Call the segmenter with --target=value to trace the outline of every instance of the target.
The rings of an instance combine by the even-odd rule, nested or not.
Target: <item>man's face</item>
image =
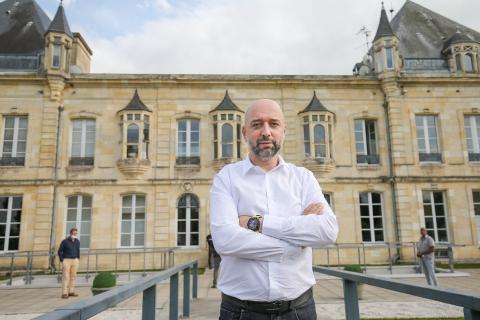
[[[242,128],[242,132],[249,146],[250,151],[259,159],[263,161],[268,161],[274,157],[283,145],[286,129],[282,112],[279,106],[274,101],[268,100],[259,100],[251,106],[247,113],[244,127]]]
[[[422,237],[425,237],[427,233],[427,230],[423,228],[420,230],[420,232]]]
[[[75,230],[71,232],[72,239],[73,238],[77,238],[78,236],[78,231]]]

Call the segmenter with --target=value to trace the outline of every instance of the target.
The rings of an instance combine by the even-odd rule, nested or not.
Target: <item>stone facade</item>
[[[183,231],[179,218],[179,200],[186,194],[198,197],[198,219],[189,211],[190,220],[185,223],[192,236],[175,254],[176,261],[200,259],[202,266],[206,261],[205,238],[209,231],[209,190],[215,173],[226,163],[237,161],[236,153],[225,159],[215,159],[214,142],[223,137],[214,136],[212,111],[224,99],[226,89],[230,98],[239,109],[233,114],[241,119],[251,100],[268,97],[279,102],[286,116],[287,134],[281,154],[285,160],[312,169],[324,192],[330,194],[330,200],[340,226],[338,244],[365,244],[367,263],[384,263],[396,253],[374,245],[397,242],[408,243],[418,240],[418,229],[427,223],[425,212],[425,197],[430,194],[444,198],[433,207],[445,211],[447,241],[455,244],[454,253],[457,260],[480,260],[478,225],[475,215],[473,193],[480,190],[480,162],[469,159],[465,127],[465,116],[480,115],[480,73],[449,76],[401,73],[399,56],[395,55],[395,68],[374,74],[343,76],[139,75],[72,73],[68,70],[51,70],[49,52],[44,74],[7,72],[0,75],[0,110],[3,116],[0,126],[3,142],[7,117],[26,116],[29,121],[24,166],[0,166],[0,197],[22,196],[20,237],[17,251],[48,251],[52,246],[56,249],[67,232],[69,197],[86,196],[91,198],[89,235],[89,249],[109,249],[127,252],[133,247],[146,248],[176,247],[183,243],[179,236]],[[139,242],[127,246],[123,244],[122,198],[130,195],[139,195],[145,198],[143,225]],[[420,161],[416,119],[417,115],[436,115],[441,161]],[[179,120],[196,119],[199,125],[199,163],[180,163]],[[94,120],[94,151],[91,162],[74,163],[74,121],[83,119]],[[304,125],[316,127],[316,119],[329,114],[324,126],[329,151],[306,155]],[[374,125],[375,160],[361,161],[355,120],[367,120]],[[135,114],[139,114],[138,123],[147,124],[138,134],[144,139],[131,148],[129,121],[135,121]],[[85,62],[89,49],[81,36],[75,35],[74,50],[81,50],[82,69],[89,70],[89,62]],[[312,99],[313,93],[328,111],[309,111],[307,123],[302,112]],[[361,202],[360,193],[380,195],[380,215],[372,214],[374,197],[369,198],[370,204]],[[148,111],[128,110],[120,113],[132,100],[135,90]],[[344,249],[340,254],[342,263],[357,262],[358,249]],[[370,224],[362,234],[362,204],[368,208]],[[410,247],[399,251],[401,260],[413,260]],[[326,263],[325,251],[317,251],[314,262]],[[241,138],[240,158],[246,158],[248,149]],[[132,265],[141,268],[143,257],[136,257]],[[113,258],[103,258],[104,268],[110,268]],[[229,121],[227,110],[213,113],[220,118],[225,112],[225,122]],[[48,261],[39,259],[36,266],[47,268]],[[333,250],[330,263],[339,262]],[[120,264],[126,269],[127,260],[122,260]],[[440,237],[442,226],[436,225]]]

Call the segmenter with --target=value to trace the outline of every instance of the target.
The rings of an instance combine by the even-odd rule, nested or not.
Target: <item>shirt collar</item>
[[[248,172],[254,168],[258,167],[251,162],[249,155],[248,154],[246,158],[243,162],[242,174],[245,176]],[[286,165],[286,163],[283,158],[279,155],[278,156],[278,160],[279,158],[278,165],[274,168],[271,170],[277,170],[277,168],[280,168]]]

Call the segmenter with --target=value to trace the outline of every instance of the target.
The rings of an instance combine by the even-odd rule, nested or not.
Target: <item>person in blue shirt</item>
[[[62,241],[58,250],[58,255],[59,259],[62,264],[63,268],[62,287],[62,298],[66,299],[70,296],[75,297],[79,295],[74,292],[75,288],[76,276],[79,264],[80,254],[80,242],[78,238],[78,228],[72,228],[68,237]]]

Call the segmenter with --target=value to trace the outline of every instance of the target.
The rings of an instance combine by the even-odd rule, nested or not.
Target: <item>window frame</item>
[[[363,118],[354,119],[354,135],[356,155],[356,163],[359,165],[368,165],[372,164],[379,165],[380,163],[380,157],[378,147],[378,130],[377,119]],[[370,137],[372,133],[368,124],[372,124],[374,132],[373,147],[371,142],[372,140]],[[362,141],[357,140],[357,133],[360,133],[362,136]],[[357,130],[357,123],[361,123],[361,131]],[[362,144],[362,150],[358,150],[357,145]],[[367,161],[360,162],[363,157]],[[374,152],[370,151],[374,148]]]
[[[56,43],[54,43],[52,46],[52,57],[51,64],[52,68],[59,69],[61,66],[62,46],[63,45]],[[58,41],[59,40],[55,39],[56,40]]]
[[[120,248],[144,248],[146,240],[147,212],[147,197],[145,194],[134,193],[130,194],[125,194],[121,196],[120,217]],[[143,233],[138,231],[138,234],[143,234],[143,245],[135,245],[135,238],[137,234],[135,230],[136,223],[141,221],[143,220]],[[142,208],[136,206],[137,201],[137,197],[144,197],[144,207],[143,205],[144,213],[144,219],[137,219],[136,217],[137,213],[137,209]],[[130,219],[123,219],[123,209],[127,208],[131,208],[130,215],[131,213]],[[130,240],[130,245],[122,245],[122,235],[128,235]],[[124,197],[132,197],[131,202],[131,207],[124,207]],[[123,232],[123,222],[130,222],[130,232]]]
[[[361,243],[385,243],[386,236],[385,232],[386,232],[384,212],[384,207],[383,194],[380,192],[368,191],[359,192],[359,203],[360,223],[360,227],[362,240]],[[380,204],[381,216],[373,216],[373,209],[372,194],[378,194],[380,198]],[[369,215],[368,214],[369,228],[365,230],[362,225],[362,220],[361,207],[363,206],[367,206]],[[381,218],[382,225],[381,229],[375,227],[374,218]],[[365,241],[363,238],[363,231],[370,231],[370,241]],[[364,205],[361,201],[361,195],[366,193],[368,197],[368,203]],[[379,231],[380,229],[382,233],[383,240],[376,240],[375,231]]]
[[[93,196],[86,194],[75,194],[65,197],[67,198],[67,202],[65,218],[65,237],[69,236],[69,231],[71,227],[69,227],[69,223],[75,222],[75,226],[78,230],[78,236],[80,241],[81,249],[90,249],[91,242],[92,238],[92,226],[93,204]],[[82,215],[85,209],[90,209],[90,219],[87,221],[83,219]],[[75,209],[75,221],[69,220],[68,217],[68,211],[71,209]],[[69,206],[69,201],[71,197],[76,197],[77,205],[75,208]],[[89,233],[87,234],[83,232],[82,224],[89,222]],[[90,207],[83,207],[84,200],[83,202],[84,197],[90,197]],[[86,247],[85,242],[82,238],[82,236],[88,236],[88,242]]]
[[[200,163],[201,152],[200,148],[201,136],[201,120],[197,118],[180,118],[182,119],[177,119],[176,124],[176,165],[199,165]],[[179,154],[179,147],[181,142],[185,144],[185,154]],[[198,143],[198,154],[192,153],[192,144]],[[192,122],[194,121],[198,122],[198,131],[192,131]],[[180,131],[180,123],[185,120],[186,124],[185,131]],[[196,132],[198,133],[198,140],[193,142],[192,141],[192,133]],[[185,141],[180,141],[180,132],[185,132]],[[182,163],[181,159],[185,159],[186,163]]]
[[[1,151],[2,159],[7,158],[18,158],[25,159],[27,153],[28,131],[28,115],[3,115],[3,125],[2,136]],[[12,127],[13,133],[12,140],[7,140],[12,143],[12,149],[10,152],[10,157],[5,151],[6,138],[7,122],[7,118],[13,118],[14,124],[13,129]],[[26,121],[25,132],[25,140],[20,140],[18,136],[19,136],[19,131],[21,130],[20,125],[20,121],[23,117]],[[22,142],[26,143],[25,144],[25,150],[22,152],[18,151],[18,144]],[[18,155],[23,153],[23,157]],[[10,130],[10,128],[7,129]]]
[[[20,247],[21,232],[22,226],[23,204],[23,195],[1,195],[0,198],[7,198],[7,202],[6,217],[5,223],[1,222],[0,225],[5,225],[5,233],[3,237],[4,241],[3,248],[0,248],[0,253],[18,252]],[[18,225],[19,231],[18,236],[11,236],[12,218],[12,211],[20,211],[20,221],[12,224]],[[9,250],[9,243],[12,238],[18,239],[17,249],[13,250]],[[21,207],[17,208],[13,208],[13,198],[20,198],[21,203]],[[6,209],[0,209],[2,212]]]
[[[469,162],[480,162],[480,115],[476,114],[464,114],[464,127],[465,139],[467,147],[468,158]],[[469,140],[471,140],[472,148],[469,147]],[[469,134],[470,132],[471,138],[468,138]]]
[[[446,192],[437,190],[422,190],[422,204],[423,216],[426,229],[429,235],[433,238],[435,242],[442,243],[448,243],[450,238],[449,230],[448,211],[446,200]],[[447,241],[440,241],[438,237],[438,233],[439,229],[437,226],[438,219],[439,217],[443,217],[445,220],[445,228],[441,228],[441,230],[445,229]],[[444,216],[438,216],[436,212],[436,206],[440,204],[435,203],[434,193],[440,193],[442,196],[442,203],[444,212]],[[427,216],[425,213],[425,206],[429,204],[424,202],[424,193],[428,193],[430,197],[430,203],[431,215]],[[426,218],[432,218],[433,224],[433,229],[428,227],[426,222]],[[428,231],[433,231],[433,235],[431,232]]]
[[[183,248],[195,248],[200,246],[200,211],[201,207],[200,204],[200,200],[196,194],[190,193],[184,193],[178,198],[176,208],[176,246]],[[191,239],[192,233],[197,234],[198,238],[198,245],[191,245]],[[197,208],[198,216],[195,220],[191,218],[191,214],[192,208]],[[185,208],[185,219],[179,219],[179,208]],[[185,245],[179,244],[179,234],[185,234]],[[185,221],[185,231],[179,232],[179,222]],[[191,231],[192,223],[196,221],[198,225],[198,231],[194,232]],[[197,207],[191,206],[191,198],[193,197],[195,198],[198,205]],[[186,196],[185,203],[185,207],[180,207],[180,201]]]
[[[480,190],[474,189],[472,191],[472,203],[474,219],[476,224],[477,236],[477,242],[480,243]],[[475,201],[475,198],[477,198],[475,195],[476,193],[478,194],[478,202]]]
[[[71,130],[70,153],[70,165],[78,165],[76,164],[84,165],[93,165],[94,163],[96,148],[96,136],[97,132],[96,127],[96,119],[88,118],[77,118],[71,120]],[[80,142],[75,142],[75,122],[81,122],[80,138]],[[79,143],[80,147],[80,155],[78,156],[74,155],[74,145]],[[87,155],[87,144],[93,144],[93,152],[91,155]],[[90,133],[93,132],[93,141],[87,141],[87,133]],[[87,131],[88,123],[93,121],[93,131]]]
[[[416,114],[415,117],[416,139],[419,157],[420,162],[442,162],[442,150],[440,141],[440,137],[438,115],[434,114]],[[437,152],[432,152],[432,148],[430,140],[433,140],[428,131],[429,128],[435,128],[435,140],[437,147]],[[428,122],[428,118],[432,118],[434,121],[434,127],[429,127]],[[421,150],[419,141],[421,140],[420,133],[424,142],[425,148]],[[417,118],[422,118],[422,123],[420,128],[417,123]],[[421,157],[427,158],[429,156],[433,157],[431,158],[437,157],[437,159],[429,159],[425,160]],[[421,152],[424,150],[426,152]]]

